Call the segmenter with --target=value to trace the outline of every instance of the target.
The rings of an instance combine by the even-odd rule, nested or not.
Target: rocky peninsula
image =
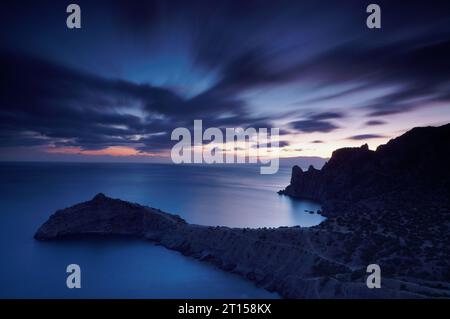
[[[103,237],[118,235],[138,237],[203,261],[211,263],[224,270],[238,274],[271,291],[276,291],[284,298],[411,298],[450,297],[450,171],[448,167],[450,160],[450,125],[438,127],[416,128],[372,151],[367,147],[338,149],[320,171],[311,167],[304,173],[297,165],[293,169],[291,183],[279,194],[320,201],[323,205],[323,214],[329,218],[319,225],[311,228],[289,227],[249,229],[218,226],[201,226],[188,223],[180,217],[152,208],[98,194],[91,200],[56,212],[36,231],[35,238],[43,241],[75,236],[93,236]],[[366,266],[373,263],[379,264],[382,272],[382,288],[370,290],[366,285]]]

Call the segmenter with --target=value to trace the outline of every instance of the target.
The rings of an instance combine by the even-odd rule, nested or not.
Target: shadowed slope
[[[275,229],[247,229],[193,225],[187,223],[178,216],[165,213],[159,210],[107,197],[99,193],[90,201],[78,204],[55,213],[40,227],[34,237],[39,240],[54,240],[70,236],[95,235],[102,237],[109,235],[126,235],[142,238],[201,260],[210,262],[227,271],[235,272],[253,281],[271,291],[276,291],[286,298],[351,297],[420,297],[422,293],[410,293],[395,291],[396,282],[386,283],[384,289],[368,289],[365,284],[364,270],[361,266],[347,264],[321,244],[336,240],[340,236],[350,236],[344,233],[326,232],[319,229],[305,229],[298,227],[282,227]]]

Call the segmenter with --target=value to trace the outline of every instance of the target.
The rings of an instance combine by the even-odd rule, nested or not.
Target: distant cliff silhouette
[[[430,201],[430,197],[448,196],[450,188],[450,124],[439,127],[425,127],[415,128],[383,145],[379,146],[376,151],[369,150],[367,144],[357,148],[345,148],[334,151],[330,159],[320,171],[311,166],[305,173],[299,166],[293,166],[290,186],[279,193],[295,197],[315,200],[326,204],[333,211],[333,205],[346,204],[352,205],[357,201],[380,198],[400,196],[398,200],[416,202],[421,200]]]

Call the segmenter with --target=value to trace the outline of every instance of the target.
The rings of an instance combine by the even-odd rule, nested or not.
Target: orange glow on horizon
[[[83,150],[78,147],[60,147],[50,148],[46,151],[50,153],[67,154],[73,154],[86,155],[99,156],[103,155],[114,156],[120,156],[118,157],[127,156],[156,156],[161,154],[146,153],[142,153],[131,147],[119,146],[111,146],[104,149],[98,150]]]

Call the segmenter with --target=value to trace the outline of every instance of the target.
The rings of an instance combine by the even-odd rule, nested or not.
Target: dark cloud
[[[340,127],[328,120],[344,118],[345,114],[342,112],[338,112],[326,111],[328,112],[314,113],[310,113],[305,116],[304,119],[299,120],[290,122],[289,125],[294,129],[299,132],[310,133],[314,132],[318,132],[327,133],[335,130]]]
[[[34,133],[34,139],[41,141],[41,137],[47,137],[46,142],[50,144],[73,146],[79,146],[84,149],[91,149],[102,148],[110,146],[127,144],[133,135],[147,132],[152,130],[140,118],[131,114],[123,114],[120,110],[123,105],[136,101],[142,88],[123,81],[106,80],[92,75],[86,74],[30,57],[21,55],[11,55],[3,53],[0,57],[5,64],[1,75],[5,84],[1,89],[0,106],[0,121],[3,130],[15,131],[17,137],[28,131]]]
[[[0,132],[0,147],[19,147],[23,146],[30,147],[46,145],[48,144],[48,140],[41,136],[33,134],[28,134],[24,132],[19,133],[14,131],[7,132],[9,131]]]
[[[174,145],[178,141],[172,141],[171,138],[171,134],[169,133],[164,133],[160,134],[154,135],[139,139],[139,143],[143,143],[143,146],[139,146],[135,148],[141,153],[150,152],[155,152],[164,151]]]
[[[322,140],[313,140],[315,141],[311,141],[311,143],[315,144],[319,144],[324,143]]]
[[[334,124],[330,122],[326,121],[314,120],[298,120],[300,121],[295,121],[290,123],[291,126],[298,131],[307,133],[318,132],[327,133],[335,130],[339,127]]]
[[[205,118],[204,127],[271,127],[266,118],[252,117],[245,109],[245,103],[233,96],[211,91],[207,91],[190,98],[183,98],[170,89],[118,80],[103,78],[25,55],[1,53],[3,85],[1,89],[0,106],[0,121],[3,131],[9,130],[10,135],[17,136],[16,140],[18,144],[50,145],[79,147],[86,150],[101,149],[111,146],[131,146],[141,150],[159,150],[171,147],[173,143],[167,133],[177,127],[192,127],[194,118]],[[26,132],[32,132],[26,138],[20,137]],[[229,113],[227,117],[222,116],[225,112]],[[143,116],[134,115],[142,112]]]
[[[368,110],[370,116],[379,116],[405,112],[421,107],[426,107],[428,102],[449,101],[450,97],[447,76],[450,72],[450,51],[450,28],[441,31],[411,36],[396,41],[372,42],[365,38],[338,45],[305,62],[287,58],[284,51],[275,52],[263,47],[254,47],[235,54],[233,58],[223,59],[221,67],[221,78],[213,89],[225,92],[238,92],[261,86],[274,86],[299,81],[314,81],[326,86],[347,84],[351,88],[307,100],[303,103],[327,101],[337,98],[358,94],[366,90],[390,88],[389,92],[368,101],[361,97],[360,106]],[[329,112],[330,118],[342,118],[344,114],[337,112]],[[274,61],[285,60],[284,66],[279,66]]]
[[[354,140],[363,140],[379,138],[383,138],[386,136],[375,134],[363,134],[359,135],[355,135],[347,138],[347,139]]]
[[[361,100],[354,104],[367,111],[369,116],[383,116],[406,112],[425,107],[434,102],[450,102],[450,91],[447,78],[450,73],[450,50],[449,31],[410,37],[396,42],[377,42],[371,43],[366,40],[357,40],[332,48],[306,62],[286,59],[286,66],[278,67],[274,61],[283,60],[283,51],[275,53],[267,49],[257,47],[243,51],[229,59],[223,59],[221,67],[221,78],[211,91],[234,95],[255,87],[281,85],[298,81],[315,81],[326,87],[338,84],[348,84],[351,88],[312,99],[303,103],[330,101],[336,98],[354,95]],[[338,111],[330,111],[315,115],[310,115],[308,119],[294,123],[293,127],[302,132],[331,132],[338,126],[328,120],[345,118],[345,113]],[[383,90],[388,88],[387,92],[372,99],[363,98],[366,90]]]
[[[272,54],[267,51],[260,48],[253,48],[253,49],[243,52],[228,63],[223,66],[221,80],[215,85],[214,90],[230,93],[235,92],[239,92],[256,87],[279,85],[291,82],[300,76],[296,67],[277,67],[272,65],[274,59],[280,59],[279,55]]]
[[[296,132],[293,132],[290,130],[285,129],[281,128],[279,130],[279,135],[282,136],[289,135],[294,133]]]
[[[258,144],[252,145],[252,148],[269,148],[273,145],[270,143],[261,143],[263,144]],[[278,143],[278,147],[281,148],[282,148],[286,147],[290,145],[290,142],[288,141],[279,141]]]
[[[425,78],[437,80],[446,74],[446,70],[441,68],[441,64],[448,65],[446,44],[440,42],[447,40],[450,28],[443,23],[449,19],[444,12],[450,8],[448,2],[440,1],[430,6],[414,1],[405,9],[403,5],[384,0],[379,3],[385,12],[383,21],[389,28],[389,34],[376,34],[363,27],[357,28],[352,21],[364,22],[366,15],[363,4],[356,2],[349,2],[344,5],[329,1],[318,3],[307,1],[295,3],[282,1],[277,4],[246,1],[247,11],[232,1],[218,6],[220,11],[196,8],[198,15],[208,14],[210,18],[205,20],[209,27],[196,29],[194,48],[199,63],[221,71],[221,77],[216,88],[240,90],[256,86],[280,84],[301,79],[318,80],[327,83],[336,83],[353,82],[353,87],[338,93],[328,94],[329,99],[355,93],[362,89],[388,82],[402,83],[411,79],[421,80]],[[321,27],[331,34],[334,28],[348,28],[356,34],[353,41],[345,42],[328,49],[306,61],[292,54],[292,50],[298,50],[295,46],[299,41],[292,40],[300,34],[308,18],[305,14],[316,17],[325,14],[324,7],[340,16],[331,23],[323,23]],[[291,50],[280,48],[280,44],[264,34],[277,34],[278,34],[291,39],[286,39],[285,47],[291,45]],[[437,60],[430,59],[430,55],[435,50]],[[272,17],[278,17],[277,24],[273,25]],[[329,43],[339,43],[329,38]],[[237,12],[233,10],[236,6],[240,8]],[[436,89],[433,85],[430,90]]]
[[[387,123],[387,122],[380,120],[370,120],[364,123],[366,124],[364,125],[369,126],[374,126],[383,125]]]
[[[290,144],[290,142],[288,141],[279,141],[279,146],[280,148],[289,146]]]
[[[321,56],[314,59],[304,67],[303,72],[308,75],[326,84],[339,83],[352,83],[358,81],[366,84],[365,89],[388,88],[392,91],[367,102],[361,101],[361,106],[368,110],[371,116],[379,116],[405,112],[421,107],[426,107],[429,102],[450,101],[450,96],[448,88],[447,75],[450,71],[450,48],[449,33],[418,37],[393,43],[370,45],[361,42],[353,42],[347,45],[343,45],[327,52]],[[350,90],[348,94],[356,94],[355,90]]]
[[[321,120],[338,119],[342,118],[345,116],[343,112],[324,112],[320,113],[314,114],[309,117],[312,120]]]
[[[140,151],[165,150],[173,144],[168,135],[174,127],[191,127],[194,119],[203,118],[205,127],[271,127],[271,120],[279,115],[276,110],[270,115],[258,116],[257,106],[249,105],[244,98],[246,91],[259,88],[269,89],[288,84],[308,83],[318,88],[319,94],[303,103],[330,102],[329,111],[304,115],[302,110],[283,112],[283,119],[289,119],[289,127],[281,130],[282,135],[300,132],[331,132],[339,128],[334,121],[347,117],[341,109],[347,106],[332,104],[337,99],[351,96],[353,104],[371,116],[382,116],[414,110],[430,103],[450,101],[448,75],[450,71],[450,26],[448,18],[449,1],[424,2],[411,1],[406,5],[399,2],[379,0],[383,10],[383,28],[380,33],[365,28],[365,5],[355,1],[340,2],[330,1],[172,1],[79,1],[83,11],[83,29],[75,33],[57,32],[65,5],[60,1],[43,1],[37,5],[32,1],[4,3],[1,11],[0,26],[4,31],[0,48],[19,49],[40,54],[43,58],[35,58],[33,54],[1,53],[0,145],[43,145],[72,146],[84,149],[101,149],[111,146],[132,146]],[[156,86],[110,77],[110,68],[118,70],[116,74],[134,74],[137,69],[152,60],[149,54],[162,48],[169,48],[168,61],[158,66],[171,68],[172,61],[186,60],[192,71],[200,70],[214,79],[195,94],[186,95],[173,86]],[[86,62],[95,64],[91,74],[80,71]],[[112,61],[112,67],[96,69],[103,59]],[[382,125],[385,121],[378,119],[366,122],[367,126]],[[369,88],[381,92],[374,97],[364,94]],[[132,38],[132,46],[121,40]],[[64,41],[74,45],[54,45]],[[68,51],[89,52],[85,54],[74,54]],[[166,77],[162,77],[157,83],[165,83]],[[103,27],[97,27],[100,18]],[[366,139],[376,134],[366,134]],[[61,65],[49,61],[61,61]]]

